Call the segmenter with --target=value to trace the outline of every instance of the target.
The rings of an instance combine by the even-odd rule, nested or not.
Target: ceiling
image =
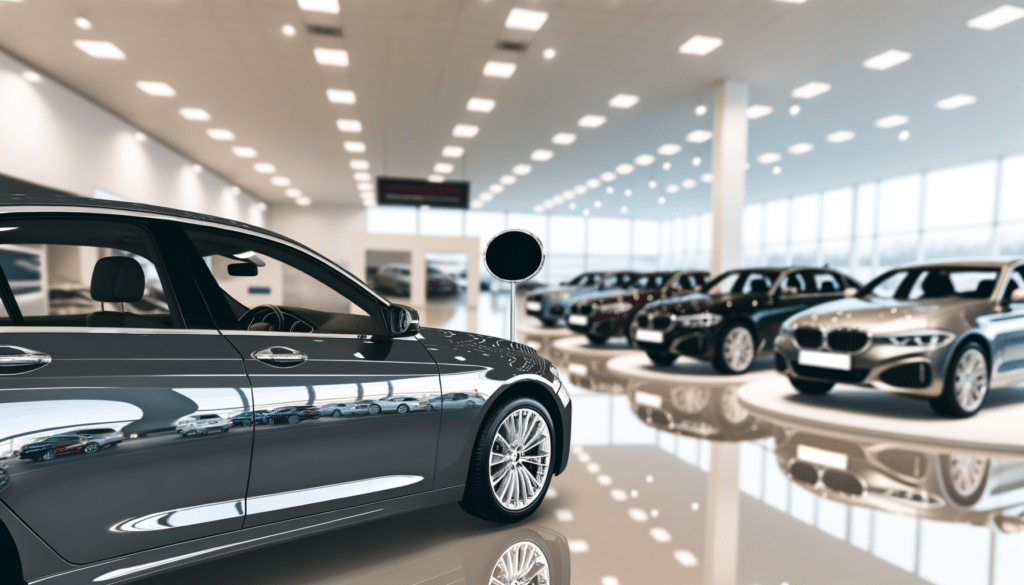
[[[712,113],[696,116],[695,106],[712,104],[712,84],[723,77],[751,84],[751,103],[770,105],[775,112],[750,124],[749,200],[797,194],[1024,151],[1024,19],[987,32],[968,27],[965,21],[1006,3],[1000,0],[808,0],[804,3],[763,0],[387,0],[341,0],[339,15],[305,11],[293,0],[0,0],[0,47],[129,120],[143,130],[268,202],[289,201],[284,189],[253,169],[253,162],[270,162],[315,204],[360,204],[350,159],[368,159],[372,176],[427,177],[436,162],[454,162],[451,179],[470,180],[475,197],[521,162],[534,168],[484,206],[485,210],[529,211],[553,196],[666,143],[682,144],[683,150],[604,185],[549,212],[662,217],[707,209],[710,188],[698,178],[710,170],[710,142],[692,145],[684,140],[691,130],[712,128]],[[549,19],[537,33],[505,29],[504,21],[515,6],[549,12]],[[125,60],[93,59],[74,46],[75,39],[111,40],[128,56]],[[883,72],[864,68],[861,62],[890,48],[911,52],[912,59]],[[724,44],[706,56],[680,55],[678,47],[695,34],[722,37]],[[349,67],[322,66],[313,59],[314,47],[346,49]],[[517,62],[518,68],[510,79],[485,78],[481,71],[488,60]],[[811,100],[796,100],[789,92],[811,80],[830,83],[832,90]],[[977,96],[977,104],[949,111],[935,108],[936,101],[961,92]],[[176,89],[176,97],[150,97],[135,87],[143,81],[162,81]],[[636,94],[641,101],[629,110],[609,108],[608,99],[619,93]],[[885,131],[873,122],[891,113],[909,116],[910,124]],[[355,105],[328,103],[327,88],[354,90]],[[181,107],[199,107],[213,115],[210,122],[187,121],[177,113]],[[470,96],[497,100],[492,113],[467,112]],[[759,153],[781,152],[780,174],[755,160]],[[476,138],[453,138],[451,129],[460,123],[480,125]],[[607,116],[607,123],[593,130],[576,126],[585,113]],[[208,128],[228,128],[238,137],[232,142],[217,142],[205,135]],[[361,120],[361,134],[343,134],[335,125],[337,118]],[[342,37],[310,34],[307,24],[341,27]],[[824,136],[840,129],[855,132],[853,141],[832,145]],[[579,139],[567,147],[550,144],[556,132],[573,132]],[[258,150],[257,159],[238,159],[230,149],[241,144]],[[454,160],[440,156],[444,145],[464,145],[466,154]],[[348,139],[366,143],[365,155],[348,154],[342,145]],[[550,162],[530,162],[530,154],[539,147],[555,152]],[[500,39],[526,43],[523,53],[495,48]],[[816,146],[809,154],[790,155],[786,148],[802,141]],[[697,187],[667,193],[665,187],[696,179]],[[93,28],[80,31],[74,18],[88,18]],[[286,23],[299,29],[291,38],[281,32]],[[795,102],[803,108],[797,117],[786,112]],[[552,60],[541,56],[546,47],[558,51]],[[909,141],[896,138],[902,129],[910,130]]]

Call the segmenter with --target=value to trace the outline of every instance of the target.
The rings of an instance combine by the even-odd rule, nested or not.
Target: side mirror
[[[859,289],[855,287],[849,287],[844,289],[843,293],[844,297],[849,298],[855,297],[859,293]]]
[[[240,277],[254,277],[258,275],[258,266],[255,264],[247,262],[243,262],[241,263],[236,263],[230,264],[227,266],[229,275]]]
[[[780,291],[782,296],[790,296],[794,295],[799,294],[799,289],[795,286],[785,286],[787,287],[782,287]]]
[[[391,337],[404,337],[413,336],[419,333],[419,316],[416,310],[406,306],[394,304],[390,307],[388,315],[388,332]]]
[[[1012,291],[1010,295],[1010,303],[1024,303],[1024,288],[1019,288]]]

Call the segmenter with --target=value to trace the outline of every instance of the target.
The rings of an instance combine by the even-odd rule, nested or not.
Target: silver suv
[[[214,431],[226,432],[233,426],[233,422],[218,415],[214,414],[194,414],[183,418],[178,421],[176,425],[176,431],[179,436],[186,437],[191,434],[200,435],[206,435]]]

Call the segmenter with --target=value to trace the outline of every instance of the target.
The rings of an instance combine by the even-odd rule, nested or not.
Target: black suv
[[[860,287],[859,283],[844,274],[825,268],[794,267],[790,268],[760,268],[732,270],[721,274],[696,293],[649,303],[638,314],[631,327],[631,337],[634,346],[644,350],[656,365],[671,365],[680,354],[712,362],[718,371],[728,374],[739,374],[749,369],[755,357],[770,354],[782,322],[798,312],[818,304],[842,298],[846,289]]]

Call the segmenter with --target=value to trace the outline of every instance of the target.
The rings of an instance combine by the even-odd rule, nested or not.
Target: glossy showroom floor
[[[816,401],[797,399],[764,360],[753,373],[733,378],[718,376],[703,364],[679,363],[671,368],[650,368],[644,355],[615,343],[596,349],[564,330],[545,330],[523,320],[521,338],[553,359],[571,386],[574,403],[574,455],[566,472],[555,479],[540,512],[524,524],[502,528],[471,518],[454,505],[393,518],[198,565],[139,582],[147,585],[226,582],[260,584],[334,583],[408,585],[485,584],[498,561],[532,557],[531,583],[574,584],[616,585],[708,582],[709,567],[735,585],[1006,584],[1024,583],[1024,578],[1024,465],[1024,390],[993,390],[985,410],[970,421],[936,420],[925,404],[871,392],[843,389]],[[468,312],[455,301],[435,303],[421,316],[429,324],[507,335],[506,301],[485,293],[478,311]],[[738,533],[726,520],[738,514]],[[714,531],[713,546],[706,545],[707,530]]]

